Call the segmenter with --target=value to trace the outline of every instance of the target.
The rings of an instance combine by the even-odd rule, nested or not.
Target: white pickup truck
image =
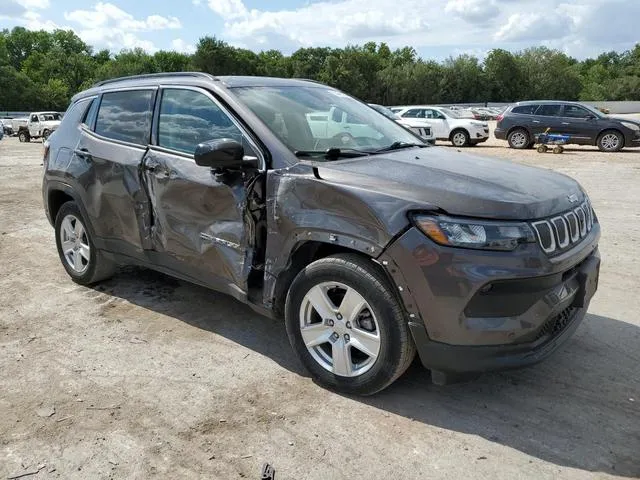
[[[328,112],[312,112],[306,114],[307,121],[314,137],[317,139],[330,139],[336,137],[363,137],[377,139],[381,138],[381,134],[367,124],[358,123],[358,120],[350,117],[348,113],[336,107],[332,107]]]
[[[26,122],[22,119],[16,119],[13,123],[13,130],[18,133],[19,142],[29,142],[33,139],[41,138],[45,140],[57,129],[61,122],[63,116],[58,112],[35,112],[30,114]]]

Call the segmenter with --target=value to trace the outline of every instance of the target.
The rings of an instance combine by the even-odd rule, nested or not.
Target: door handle
[[[88,149],[83,147],[84,148],[77,148],[74,150],[74,154],[79,157],[82,158],[86,159],[92,156]]]
[[[567,122],[563,122],[560,124],[565,125],[569,125],[571,124]]]
[[[534,120],[533,119],[532,123],[540,123],[540,121]]]

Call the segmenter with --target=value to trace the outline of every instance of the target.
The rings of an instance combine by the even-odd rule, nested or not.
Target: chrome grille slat
[[[547,254],[551,255],[559,253],[576,245],[590,233],[594,225],[595,219],[593,210],[587,198],[583,203],[574,209],[548,219],[542,219],[531,224],[535,231],[540,246]]]

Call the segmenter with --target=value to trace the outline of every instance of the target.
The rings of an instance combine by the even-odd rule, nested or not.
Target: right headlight
[[[504,251],[513,251],[522,243],[532,243],[536,241],[536,236],[528,224],[520,222],[506,222],[470,219],[463,219],[437,215],[429,215],[415,214],[412,218],[415,225],[432,240],[440,245],[476,249]]]
[[[624,121],[621,121],[620,123],[627,128],[628,128],[634,131],[640,131],[640,126],[636,125],[636,124]]]

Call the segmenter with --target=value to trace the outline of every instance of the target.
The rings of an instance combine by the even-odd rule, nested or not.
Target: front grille
[[[431,136],[431,128],[427,127],[413,127],[412,130],[420,136],[426,138],[432,137]]]
[[[573,210],[564,213],[554,217],[532,223],[533,228],[535,229],[539,244],[546,253],[551,255],[559,253],[572,247],[589,234],[592,229],[595,220],[592,206],[587,198],[582,204]]]
[[[559,314],[548,320],[540,329],[535,339],[536,341],[544,337],[550,336],[554,337],[560,334],[570,323],[578,309],[575,307],[568,307]]]

